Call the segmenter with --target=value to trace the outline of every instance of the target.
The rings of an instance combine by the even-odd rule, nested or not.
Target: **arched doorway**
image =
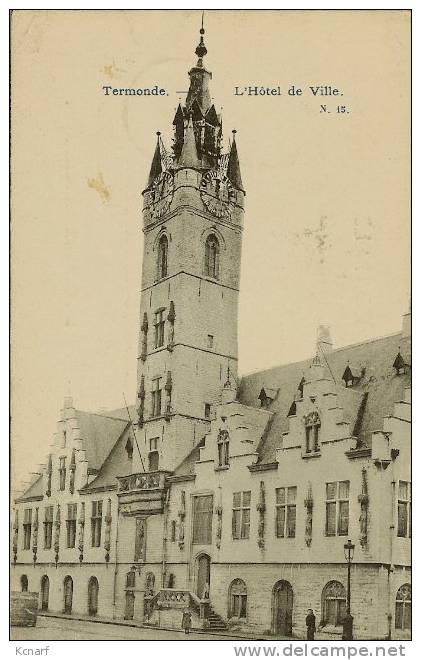
[[[125,610],[124,619],[127,620],[132,620],[134,616],[135,595],[134,595],[133,591],[126,591],[125,602]]]
[[[64,580],[64,613],[70,614],[72,611],[73,585],[73,581],[70,576],[66,576]]]
[[[40,591],[41,599],[41,610],[44,611],[48,610],[49,602],[49,579],[47,575],[44,575],[41,579]]]
[[[272,597],[272,627],[273,633],[283,636],[288,636],[292,635],[292,624],[293,602],[293,591],[290,583],[284,580],[281,580],[275,584]]]
[[[211,562],[210,557],[206,554],[202,554],[197,557],[196,562],[196,594],[201,598],[209,597],[210,579],[210,566]]]
[[[91,577],[88,584],[88,614],[94,616],[97,614],[98,608],[98,598],[99,586],[98,581],[96,577]]]

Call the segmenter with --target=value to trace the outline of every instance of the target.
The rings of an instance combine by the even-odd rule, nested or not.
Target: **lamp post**
[[[344,552],[347,563],[347,599],[346,614],[343,621],[343,631],[342,640],[353,640],[353,618],[351,614],[351,563],[353,559],[355,546],[349,539],[345,545],[344,543]]]

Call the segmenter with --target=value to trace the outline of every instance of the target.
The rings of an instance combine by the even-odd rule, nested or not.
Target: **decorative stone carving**
[[[13,559],[15,565],[17,560],[18,544],[19,521],[18,509],[16,509],[15,512],[15,517],[13,530]]]
[[[185,524],[186,509],[185,492],[186,491],[182,490],[180,496],[180,508],[178,513],[179,519],[179,525],[178,544],[181,551],[184,547],[185,539],[185,532],[184,528]]]
[[[39,511],[38,506],[35,510],[34,520],[33,527],[33,559],[34,565],[35,567],[37,556],[38,533],[39,525]]]
[[[78,523],[79,528],[78,533],[78,538],[79,560],[81,564],[83,560],[84,546],[84,539],[85,517],[85,503],[82,501],[81,505]]]
[[[141,429],[144,423],[144,412],[145,390],[145,382],[143,374],[140,380],[140,384],[138,393],[139,405],[137,410],[138,416],[138,424]]]
[[[304,505],[306,509],[305,532],[305,542],[307,547],[310,547],[312,540],[312,530],[313,508],[314,504],[311,485],[309,482],[306,497],[304,501]]]
[[[266,509],[265,500],[265,486],[263,480],[260,483],[259,495],[259,499],[257,507],[257,510],[259,514],[258,533],[258,545],[263,551],[265,544],[265,538],[264,540],[265,532],[265,513]]]
[[[46,472],[47,478],[46,492],[46,496],[49,497],[51,496],[51,488],[52,468],[52,458],[51,454],[49,454],[47,468]]]
[[[317,411],[313,411],[303,417],[303,422],[305,426],[318,426],[321,424],[320,417]]]
[[[108,498],[105,519],[104,548],[106,552],[105,556],[105,560],[108,564],[110,557],[111,535],[111,525],[112,521],[111,510],[111,500],[112,499]]]
[[[223,514],[222,501],[222,490],[219,486],[219,492],[218,503],[215,509],[215,513],[217,518],[216,531],[216,546],[218,549],[221,547],[222,529],[222,518]]]
[[[57,510],[55,520],[54,548],[55,554],[55,564],[57,568],[59,558],[60,542],[60,535],[61,519],[60,506],[58,503]]]
[[[147,344],[148,324],[148,320],[147,313],[145,312],[143,317],[143,321],[141,326],[142,338],[141,349],[141,353],[140,357],[143,362],[146,360],[147,354]]]
[[[134,560],[137,564],[137,562],[144,562],[146,558],[146,518],[136,518],[135,543],[135,553]]]
[[[170,421],[172,408],[171,407],[172,385],[172,380],[171,371],[167,371],[167,377],[165,387],[166,396],[165,411],[165,417],[166,421]]]
[[[167,347],[168,351],[172,351],[174,347],[174,326],[176,317],[175,312],[174,302],[170,301],[169,311],[167,318],[169,323],[168,336],[168,342]]]
[[[360,515],[359,519],[360,529],[360,533],[359,537],[361,548],[366,549],[368,542],[368,513],[369,501],[367,479],[367,470],[364,468],[362,468],[362,481],[361,492],[358,498],[360,505]]]
[[[73,448],[69,469],[70,473],[69,482],[69,489],[71,494],[75,493],[74,492],[75,478],[76,465],[75,456],[75,451]]]

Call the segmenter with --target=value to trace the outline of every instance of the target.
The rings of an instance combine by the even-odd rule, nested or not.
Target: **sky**
[[[205,13],[206,67],[212,71],[211,93],[218,111],[222,108],[225,145],[235,128],[246,198],[241,275],[239,326],[239,372],[243,374],[314,355],[317,324],[329,324],[335,348],[400,331],[402,314],[407,312],[410,286],[410,72],[409,13],[404,11],[214,11]],[[36,471],[45,460],[65,396],[72,395],[77,409],[97,411],[118,408],[135,400],[139,297],[142,256],[141,197],[153,154],[157,129],[170,148],[173,116],[183,90],[188,90],[188,70],[195,64],[201,13],[193,10],[139,11],[43,11],[15,11],[12,26],[12,476],[16,483]],[[163,87],[168,96],[104,96],[103,85],[119,87]],[[279,87],[282,95],[235,96],[235,87]],[[308,86],[338,87],[341,97],[313,97]],[[301,96],[287,94],[292,84],[304,90]],[[336,112],[337,105],[345,105],[346,113]]]

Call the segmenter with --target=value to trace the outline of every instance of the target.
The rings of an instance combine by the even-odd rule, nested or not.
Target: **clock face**
[[[169,209],[172,199],[174,191],[174,183],[173,176],[170,171],[165,171],[158,176],[154,182],[150,192],[151,214],[155,219],[162,217]]]
[[[216,170],[210,170],[203,175],[200,187],[201,195],[202,200],[206,209],[213,215],[220,218],[230,218],[231,214],[236,198],[236,192],[226,175]]]

